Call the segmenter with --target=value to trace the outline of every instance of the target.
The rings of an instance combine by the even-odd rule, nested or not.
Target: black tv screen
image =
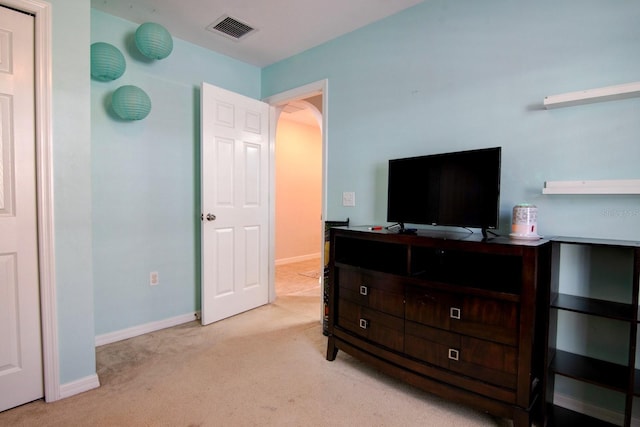
[[[488,229],[498,228],[499,222],[500,179],[501,173],[501,147],[455,152],[389,160],[388,172],[388,195],[387,220],[391,222],[416,224],[440,225]]]

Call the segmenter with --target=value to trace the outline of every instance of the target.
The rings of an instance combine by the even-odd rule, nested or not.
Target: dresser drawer
[[[397,351],[402,351],[404,347],[404,323],[403,319],[383,313],[355,303],[345,299],[339,299],[337,307],[337,325],[349,331],[365,338],[373,342]]]
[[[513,389],[516,387],[517,375],[517,350],[513,347],[454,333],[412,322],[406,322],[405,353],[410,356],[425,362],[492,384]]]
[[[407,292],[406,313],[407,320],[442,329],[514,346],[518,343],[518,304],[513,302],[487,298],[467,296],[424,288],[410,287]]]
[[[338,271],[339,292],[340,298],[367,307],[395,316],[400,317],[404,316],[404,285],[400,279],[389,275],[373,274],[361,270],[345,268],[340,268]]]

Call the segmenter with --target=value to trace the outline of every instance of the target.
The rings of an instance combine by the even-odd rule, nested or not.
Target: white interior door
[[[268,303],[269,291],[269,193],[269,104],[207,84],[203,82],[201,94],[201,199],[203,216],[202,227],[202,324],[208,324]]]
[[[0,411],[43,397],[43,381],[38,272],[35,151],[34,62],[34,17],[0,6]]]

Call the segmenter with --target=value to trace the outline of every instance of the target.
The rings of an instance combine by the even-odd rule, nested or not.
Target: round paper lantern
[[[126,85],[118,88],[112,95],[112,108],[119,117],[125,120],[140,120],[145,118],[149,113],[151,109],[151,102],[149,96],[143,90],[136,86],[130,85]]]
[[[158,24],[149,22],[139,26],[135,34],[135,43],[140,52],[145,56],[152,59],[163,59],[170,55],[173,48],[173,41],[169,32],[162,26]]]
[[[126,66],[125,58],[118,48],[110,44],[102,42],[96,42],[91,45],[91,76],[99,81],[109,81],[114,80],[122,76],[125,70]]]

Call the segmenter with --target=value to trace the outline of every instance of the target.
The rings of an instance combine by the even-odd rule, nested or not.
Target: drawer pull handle
[[[454,307],[450,307],[450,317],[454,319],[461,319],[461,310],[458,308]]]
[[[365,319],[361,318],[360,320],[359,318],[359,324],[360,328],[364,329],[368,329],[369,325],[369,321]]]
[[[368,287],[364,285],[361,285],[360,288],[360,294],[364,296],[367,296],[368,294]]]
[[[459,359],[459,351],[455,349],[451,349],[451,347],[448,351],[448,358],[451,360],[458,361]]]

